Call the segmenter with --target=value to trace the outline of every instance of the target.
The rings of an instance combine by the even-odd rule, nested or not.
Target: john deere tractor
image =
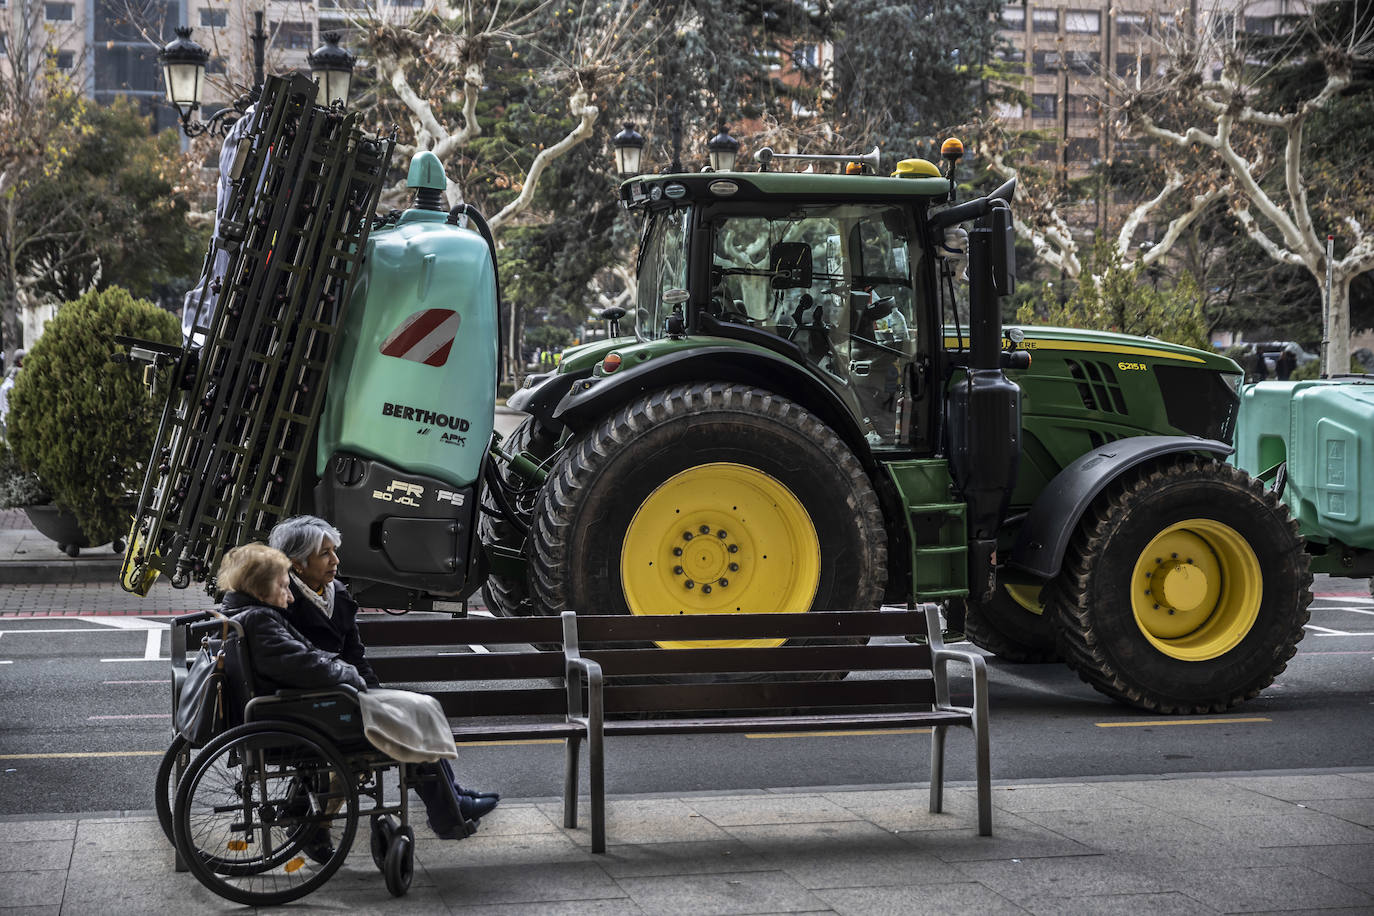
[[[336,111],[313,107],[313,84],[272,79],[233,160],[232,189],[206,265],[213,301],[184,349],[167,353],[136,345],[134,355],[171,367],[168,403],[126,555],[124,586],[145,593],[158,574],[211,587],[225,548],[264,535],[283,514],[314,510],[342,529],[341,565],[363,605],[404,608],[465,599],[480,587],[495,614],[789,612],[943,600],[977,643],[1015,661],[1061,657],[1097,689],[1131,704],[1171,713],[1228,709],[1272,683],[1303,633],[1311,577],[1297,526],[1271,490],[1229,463],[1241,370],[1215,354],[1123,335],[1001,326],[1000,303],[1014,277],[1009,183],[983,198],[953,204],[953,184],[930,162],[908,159],[880,176],[876,157],[760,155],[761,170],[643,176],[624,183],[619,198],[642,229],[635,308],[610,340],[566,351],[556,373],[536,379],[508,402],[530,415],[507,441],[492,435],[499,297],[491,238],[471,207],[442,208],[443,169],[423,152],[410,164],[411,208],[372,220],[390,141],[365,137]],[[823,173],[778,170],[798,159]]]

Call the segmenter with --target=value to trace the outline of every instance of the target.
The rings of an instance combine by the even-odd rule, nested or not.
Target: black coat
[[[293,602],[283,613],[286,619],[313,645],[337,656],[357,668],[369,687],[379,687],[380,683],[365,656],[365,648],[356,625],[358,606],[345,587],[335,579],[329,586],[335,590],[333,613],[328,619],[300,590],[293,578],[291,585]]]
[[[251,655],[256,692],[268,693],[281,688],[317,689],[345,685],[365,690],[367,685],[359,670],[335,653],[316,646],[288,621],[282,609],[266,605],[246,594],[230,591],[224,595],[223,611],[242,625]]]

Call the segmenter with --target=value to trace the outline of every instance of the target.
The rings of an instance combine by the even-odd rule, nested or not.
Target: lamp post
[[[734,171],[740,145],[739,141],[728,134],[726,124],[723,120],[718,123],[718,133],[708,141],[707,146],[709,159],[712,171]]]
[[[192,114],[200,108],[209,53],[191,38],[191,29],[183,25],[176,28],[176,38],[159,50],[158,58],[163,69],[168,101],[177,109],[184,134],[189,138],[209,134],[222,137],[258,98],[264,78],[264,55],[267,36],[263,29],[263,12],[254,11],[255,28],[251,36],[254,48],[254,85],[249,92],[204,121],[192,120]],[[309,55],[308,60],[319,84],[317,103],[325,106],[347,103],[355,57],[339,45],[339,33],[332,32],[323,34],[324,44]]]
[[[612,143],[617,173],[625,179],[639,174],[642,153],[646,139],[636,131],[633,123],[626,122],[622,131],[613,136]]]

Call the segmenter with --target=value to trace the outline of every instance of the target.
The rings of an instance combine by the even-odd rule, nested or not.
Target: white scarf
[[[301,580],[293,568],[289,573],[292,582],[297,586],[299,591],[328,619],[332,619],[332,615],[334,607],[334,590],[332,582],[327,583],[323,595],[318,594]]]

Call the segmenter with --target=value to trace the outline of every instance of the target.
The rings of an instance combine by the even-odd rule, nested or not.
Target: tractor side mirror
[[[772,278],[771,284],[774,289],[801,289],[810,288],[813,283],[813,274],[812,251],[809,244],[802,242],[780,242],[770,247],[769,260],[769,267]]]
[[[996,296],[1009,296],[1014,292],[1015,278],[1015,234],[1010,208],[1005,200],[993,199],[990,211],[984,219],[988,222],[991,233],[990,255],[991,261],[991,277]]]

